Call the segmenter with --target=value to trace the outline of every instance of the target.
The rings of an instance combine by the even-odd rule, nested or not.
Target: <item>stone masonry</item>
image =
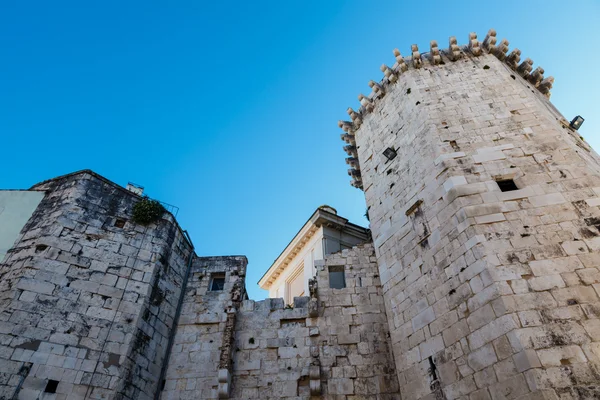
[[[193,253],[192,246],[171,215],[167,213],[160,222],[146,227],[131,223],[129,219],[132,205],[139,200],[138,196],[89,171],[82,171],[35,185],[32,190],[45,192],[45,196],[0,266],[0,399],[70,398],[112,398],[145,399],[154,397],[166,354],[170,333],[173,329],[176,306],[181,294],[188,263]],[[52,395],[43,392],[51,381],[58,385]]]
[[[22,229],[0,264],[0,399],[143,399],[512,400],[580,400],[600,397],[600,158],[549,102],[553,79],[514,50],[491,29],[481,44],[472,32],[465,47],[450,37],[448,49],[440,49],[434,40],[425,55],[414,44],[408,59],[395,50],[396,64],[382,67],[383,80],[369,83],[373,93],[359,96],[360,109],[348,111],[351,121],[340,121],[353,185],[365,191],[373,241],[328,256],[317,264],[317,275],[309,281],[309,296],[296,298],[286,307],[282,299],[248,300],[245,288],[247,261],[244,256],[198,257],[190,239],[169,211],[148,226],[133,222],[132,211],[142,197],[86,169],[32,186],[36,201],[3,242],[3,247]]]
[[[157,222],[144,227],[131,221],[132,208],[142,198],[92,172],[81,171],[37,184],[30,189],[45,194],[0,266],[0,399],[307,399],[356,400],[367,399],[400,400],[381,283],[371,242],[330,255],[318,265],[318,275],[310,281],[310,297],[295,297],[293,307],[284,305],[283,299],[248,300],[245,291],[246,257],[197,257],[190,239],[168,212]],[[329,279],[332,270],[343,274],[344,287],[331,289]]]
[[[374,91],[367,97],[360,95],[361,109],[349,111],[352,121],[340,121],[354,185],[365,191],[402,399],[466,399],[475,400],[600,399],[600,159],[549,101],[553,78],[543,78],[543,68],[532,69],[531,59],[520,60],[520,50],[509,51],[506,39],[496,44],[496,32],[491,30],[481,44],[472,33],[466,46],[459,47],[454,37],[445,50],[432,41],[429,53],[420,54],[416,44],[411,47],[411,57],[405,58],[396,50],[396,62],[393,67],[382,66],[384,80],[370,83]]]
[[[326,399],[374,399],[399,400],[398,385],[390,350],[389,335],[378,272],[372,245],[366,244],[329,256],[321,265],[310,297],[295,297],[293,307],[285,307],[282,298],[259,301],[243,300],[237,311],[233,311],[236,283],[245,276],[245,257],[200,258],[194,261],[185,304],[179,323],[162,399],[307,399],[312,397]],[[227,391],[220,380],[219,359],[230,347],[232,363],[229,369],[231,390]],[[346,287],[342,289],[329,289],[329,266],[343,267],[346,278]],[[211,276],[226,276],[224,291],[209,291]],[[225,341],[228,315],[236,314],[233,342]]]

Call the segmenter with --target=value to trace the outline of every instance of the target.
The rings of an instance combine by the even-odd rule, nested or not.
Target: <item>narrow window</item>
[[[504,192],[518,190],[518,188],[515,183],[512,179],[509,179],[505,180],[501,180],[497,181],[497,183],[501,191]]]
[[[330,288],[337,289],[341,289],[346,287],[344,268],[343,266],[329,266],[329,284]]]
[[[223,274],[213,274],[210,285],[210,291],[221,291],[224,289],[225,279],[225,275]]]
[[[49,393],[55,393],[59,383],[59,381],[53,380],[49,380],[44,390],[44,392]]]

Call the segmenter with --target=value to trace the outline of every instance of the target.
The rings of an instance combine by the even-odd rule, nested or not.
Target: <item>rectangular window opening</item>
[[[123,219],[116,219],[114,223],[114,226],[118,228],[123,228],[125,225],[126,221]]]
[[[224,289],[225,279],[225,275],[223,274],[213,274],[211,280],[210,287],[210,291],[221,291]]]
[[[512,179],[508,179],[504,180],[500,180],[496,181],[499,187],[502,192],[506,192],[510,191],[519,190],[515,183]]]
[[[45,393],[56,393],[57,387],[58,387],[59,381],[53,380],[48,380],[47,384],[44,390]]]
[[[394,159],[397,155],[397,154],[396,150],[390,147],[389,147],[384,150],[383,155],[390,161]]]
[[[342,289],[346,287],[344,268],[343,266],[329,266],[329,287],[335,289]]]

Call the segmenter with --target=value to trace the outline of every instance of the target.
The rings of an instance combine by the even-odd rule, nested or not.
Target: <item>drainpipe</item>
[[[154,400],[159,400],[163,389],[163,382],[165,378],[169,362],[171,352],[176,332],[186,290],[193,259],[195,253],[194,251],[194,247],[188,232],[185,230],[183,232],[191,247],[187,267],[185,273],[180,297],[178,301],[173,324],[166,351],[165,359],[164,359],[157,387],[154,398]]]

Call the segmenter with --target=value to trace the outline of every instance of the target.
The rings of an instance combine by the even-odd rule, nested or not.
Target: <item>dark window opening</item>
[[[126,221],[122,219],[116,219],[114,223],[114,226],[118,228],[123,228],[125,225]]]
[[[55,393],[59,383],[59,381],[53,380],[49,380],[44,390],[45,393]]]
[[[329,266],[329,287],[335,289],[341,289],[346,287],[344,268],[343,266]]]
[[[395,149],[389,147],[384,150],[383,154],[387,159],[391,161],[392,160],[396,157],[397,153]]]
[[[515,183],[512,179],[507,179],[509,180],[503,180],[497,181],[497,183],[501,191],[504,192],[510,191],[519,190]]]
[[[219,275],[213,275],[212,278],[210,286],[210,291],[222,291],[224,288],[225,280],[225,276],[221,274],[217,274]]]

